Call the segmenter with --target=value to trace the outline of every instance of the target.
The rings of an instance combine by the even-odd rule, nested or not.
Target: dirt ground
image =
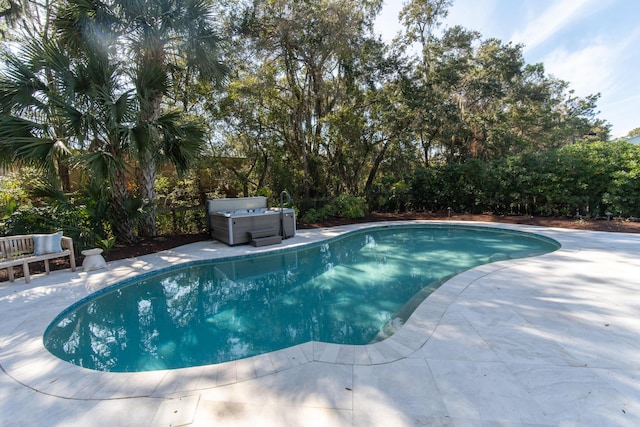
[[[497,222],[585,230],[613,232],[640,233],[640,222],[633,222],[624,220],[602,220],[547,217],[513,216],[485,215],[457,214],[431,213],[406,212],[408,213],[374,213],[365,218],[353,220],[338,219],[312,224],[297,223],[297,228],[303,229],[328,227],[356,223],[403,220],[447,220]],[[135,245],[127,246],[117,246],[103,257],[108,261],[135,257],[168,249],[186,244],[210,239],[207,233],[164,236],[154,238],[141,238]],[[50,260],[51,270],[55,270],[69,268],[68,259]],[[31,274],[44,273],[44,262],[30,264]],[[8,274],[6,269],[1,269],[0,274],[0,281],[8,281]],[[13,271],[16,277],[22,277],[21,268],[17,267]],[[84,258],[80,257],[76,259],[79,269]]]

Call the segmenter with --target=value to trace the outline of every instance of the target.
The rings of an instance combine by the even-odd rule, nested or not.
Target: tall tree
[[[524,150],[564,144],[591,134],[607,137],[607,123],[597,120],[593,114],[598,95],[584,98],[575,98],[566,83],[546,76],[542,66],[526,66],[522,53],[522,47],[494,39],[482,40],[480,34],[460,27],[440,28],[452,2],[447,0],[412,0],[407,3],[399,15],[404,31],[399,40],[400,45],[409,55],[407,66],[397,84],[403,94],[404,113],[416,144],[422,150],[425,167],[429,165],[433,157],[442,157],[446,162],[463,161],[468,158],[493,159]],[[417,45],[419,49],[409,49]]]
[[[7,43],[6,48],[10,54],[17,46],[33,45],[39,43],[45,44],[49,43],[55,32],[53,21],[55,10],[53,0],[33,1],[29,0],[19,1],[8,0],[4,2],[0,9],[4,8],[1,14],[8,25],[7,31],[1,34]],[[49,115],[49,130],[59,142],[57,150],[51,152],[46,163],[41,164],[48,173],[49,182],[57,186],[61,186],[62,190],[68,192],[71,188],[68,159],[68,147],[63,149],[61,145],[65,138],[60,121]],[[45,82],[51,91],[56,91],[56,83],[52,77],[52,73],[43,68],[42,72],[45,78]],[[29,116],[29,111],[25,110],[22,114]],[[8,162],[14,161],[9,157]],[[42,114],[43,110],[37,113]]]
[[[449,7],[453,4],[453,0],[411,0],[405,4],[399,15],[400,21],[404,27],[405,35],[402,41],[405,47],[409,46],[414,43],[418,43],[421,48],[421,61],[424,77],[428,77],[432,60],[434,56],[433,47],[437,42],[437,36],[435,32],[443,23],[444,19],[448,16]]]
[[[629,134],[628,132],[627,137],[631,137],[638,136],[640,135],[640,127],[636,128],[632,129],[634,130],[629,131]]]
[[[344,103],[350,78],[349,70],[360,52],[362,42],[371,30],[374,18],[381,6],[381,1],[361,0],[356,1],[336,0],[301,2],[256,0],[245,15],[244,33],[252,37],[257,57],[255,64],[259,67],[273,67],[277,93],[284,115],[280,118],[283,142],[295,167],[301,171],[301,194],[306,197],[326,195],[327,189],[324,156],[326,149],[324,143],[329,128],[328,117]]]
[[[178,163],[188,160],[172,158],[174,154],[185,155],[189,150],[176,150],[179,139],[174,138],[167,141],[165,137],[170,128],[162,117],[165,113],[163,103],[172,85],[178,86],[184,82],[174,82],[170,79],[176,75],[172,70],[181,69],[186,76],[194,74],[202,80],[222,83],[228,70],[222,62],[221,40],[216,31],[214,9],[210,0],[149,1],[145,0],[114,0],[112,6],[118,13],[124,35],[129,41],[126,51],[135,65],[135,85],[140,107],[138,120],[142,131],[137,136],[139,168],[138,183],[140,193],[147,206],[141,229],[142,234],[152,236],[157,234],[155,219],[155,183],[157,164],[161,156]],[[173,150],[166,151],[166,143],[173,146]]]
[[[140,229],[141,235],[156,236],[155,178],[158,162],[168,161],[177,166],[179,171],[184,170],[197,155],[205,141],[204,125],[182,111],[172,110],[165,101],[172,88],[191,83],[194,78],[209,82],[222,83],[227,70],[221,61],[222,56],[221,41],[214,27],[214,10],[210,0],[143,1],[111,0],[106,2],[77,0],[68,0],[69,6],[62,9],[57,21],[60,36],[71,50],[76,49],[78,40],[89,40],[97,50],[105,45],[112,56],[122,59],[132,79],[127,84],[135,91],[138,109],[135,139],[135,157],[139,166],[137,170],[138,191],[145,207]],[[179,81],[171,80],[178,75]]]
[[[4,71],[0,78],[0,151],[9,154],[16,160],[49,166],[62,153],[73,162],[77,162],[90,171],[90,177],[106,189],[111,201],[111,223],[113,231],[119,241],[129,243],[133,240],[133,230],[128,208],[130,198],[125,179],[127,157],[130,153],[136,107],[131,91],[121,89],[122,70],[106,56],[104,50],[85,50],[82,61],[74,61],[62,45],[54,41],[44,43],[34,40],[19,54],[7,54]],[[77,154],[83,146],[88,152]]]
[[[398,40],[399,46],[406,51],[413,51],[415,46],[419,47],[416,53],[407,60],[408,67],[404,70],[398,84],[404,96],[404,109],[408,125],[414,135],[416,145],[420,147],[425,168],[429,167],[433,156],[445,147],[449,145],[449,141],[444,141],[446,131],[457,120],[456,115],[457,106],[451,98],[452,90],[458,82],[467,65],[472,44],[480,35],[457,26],[441,35],[440,30],[452,4],[452,0],[411,0],[405,4],[399,15],[400,22],[403,26],[403,32]]]

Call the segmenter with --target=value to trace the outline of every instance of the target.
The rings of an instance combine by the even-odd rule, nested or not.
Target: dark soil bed
[[[613,220],[588,220],[565,218],[518,216],[455,214],[449,216],[445,213],[440,214],[430,213],[408,212],[406,213],[373,213],[367,217],[354,220],[339,219],[310,224],[298,223],[297,228],[302,229],[329,227],[357,223],[402,220],[447,220],[497,222],[585,230],[613,232],[640,233],[640,222]],[[164,236],[153,238],[140,238],[136,245],[126,246],[117,246],[112,250],[104,255],[107,261],[130,258],[152,253],[199,241],[208,240],[209,236],[205,233],[197,234]],[[50,260],[51,270],[70,268],[68,259]],[[44,262],[31,264],[31,275],[44,272]],[[0,274],[0,281],[8,281],[7,269],[1,269]],[[16,267],[14,270],[16,277],[22,277],[21,268]],[[83,257],[79,257],[76,261],[80,269]]]

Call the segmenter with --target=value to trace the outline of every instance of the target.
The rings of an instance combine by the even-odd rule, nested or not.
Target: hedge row
[[[492,162],[474,160],[415,170],[402,181],[391,184],[382,182],[368,198],[370,207],[375,210],[401,210],[408,208],[420,211],[441,211],[450,208],[455,212],[535,215],[546,216],[571,216],[580,215],[599,217],[609,214],[626,217],[640,217],[640,147],[627,142],[617,141],[613,142],[582,142],[538,153],[515,156]]]

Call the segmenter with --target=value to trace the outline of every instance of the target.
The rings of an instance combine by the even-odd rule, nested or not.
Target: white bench
[[[14,276],[13,267],[21,265],[23,267],[25,282],[30,283],[29,263],[40,261],[44,261],[45,269],[48,275],[50,271],[49,264],[49,260],[62,257],[69,257],[72,272],[76,270],[75,258],[72,239],[61,235],[61,233],[57,233],[52,235],[24,235],[0,237],[0,269],[7,268],[10,282],[14,282]],[[50,244],[54,242],[54,248],[44,246],[44,253],[41,247],[35,248],[44,244]],[[38,239],[42,239],[37,246],[34,240],[34,236]],[[59,237],[60,243],[56,242]]]

